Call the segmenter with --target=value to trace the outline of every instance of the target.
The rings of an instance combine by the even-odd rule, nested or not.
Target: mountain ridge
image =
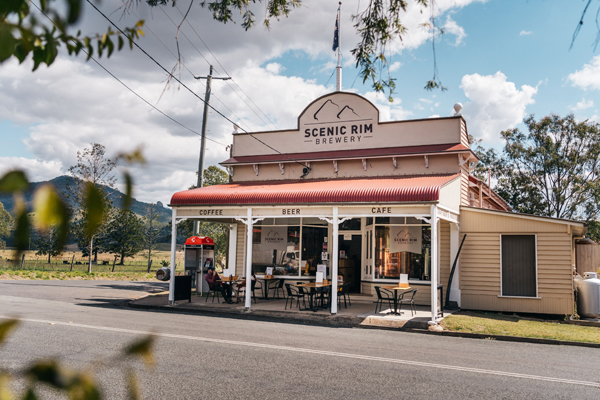
[[[31,210],[33,195],[36,188],[44,184],[52,184],[71,208],[76,208],[74,200],[69,198],[67,195],[69,192],[68,186],[73,186],[77,184],[77,179],[66,175],[62,175],[47,181],[35,182],[30,183],[29,189],[24,192],[25,201]],[[171,210],[165,207],[160,201],[154,204],[141,202],[132,197],[130,209],[139,216],[145,216],[148,210],[151,205],[155,205],[155,211],[158,215],[158,219],[160,223],[170,222],[171,218]],[[116,206],[120,206],[125,196],[120,190],[110,188],[106,186],[101,186],[102,190],[107,194],[109,200]],[[14,207],[14,200],[12,194],[0,193],[0,201],[4,206],[4,208],[12,214]]]

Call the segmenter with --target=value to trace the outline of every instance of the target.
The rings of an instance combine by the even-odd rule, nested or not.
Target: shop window
[[[502,275],[502,296],[537,297],[536,261],[536,242],[535,235],[501,235]]]
[[[328,251],[328,242],[327,244],[328,228],[324,227],[308,226],[304,225],[302,232],[302,259],[301,274],[304,276],[316,275],[317,265],[321,263],[321,253]]]
[[[339,225],[339,230],[361,230],[361,219],[359,218],[352,218],[352,219],[344,221],[343,223]]]
[[[327,222],[316,217],[309,217],[307,218],[303,218],[302,220],[302,224],[305,226],[309,225],[318,226],[327,226],[328,224]]]
[[[431,230],[430,226],[375,226],[375,279],[399,279],[400,274],[408,274],[410,280],[419,280],[430,281]]]
[[[300,267],[300,226],[271,226],[267,225],[257,226],[255,225],[253,229],[253,241],[252,268],[254,274],[265,274],[267,267],[273,267],[273,275],[298,275]]]

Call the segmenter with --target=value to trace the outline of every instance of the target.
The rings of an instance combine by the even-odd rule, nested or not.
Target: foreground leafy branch
[[[84,0],[64,0],[61,5],[66,9],[65,16],[60,13],[54,2],[42,0],[39,6],[27,0],[2,0],[0,4],[0,63],[14,57],[21,63],[32,53],[34,71],[42,64],[49,66],[55,61],[60,47],[64,45],[70,55],[77,55],[81,52],[87,54],[88,61],[95,52],[99,58],[105,53],[109,58],[115,49],[121,50],[127,42],[132,49],[133,43],[143,35],[142,27],[145,21],[139,21],[132,27],[124,28],[123,33],[116,32],[110,28],[104,33],[100,33],[90,36],[82,35],[80,31],[73,35],[68,33],[69,28],[76,24],[80,19]],[[32,6],[42,14],[43,18],[31,12]]]

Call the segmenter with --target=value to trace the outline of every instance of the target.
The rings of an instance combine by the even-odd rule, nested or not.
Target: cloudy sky
[[[470,133],[489,147],[501,147],[499,131],[521,126],[524,116],[574,113],[576,118],[600,121],[600,50],[594,50],[596,8],[589,13],[573,49],[569,50],[572,36],[586,1],[539,0],[516,2],[496,0],[437,0],[436,19],[446,34],[436,38],[438,77],[448,90],[428,92],[422,88],[434,73],[430,34],[420,26],[428,20],[430,12],[411,5],[401,22],[409,28],[404,40],[390,45],[390,70],[397,86],[393,104],[362,83],[349,52],[358,41],[351,18],[369,1],[345,0],[342,7],[341,46],[343,53],[343,89],[364,95],[380,108],[382,120],[412,119],[451,115],[454,103],[461,102]],[[61,54],[54,64],[31,73],[31,60],[19,65],[14,59],[0,65],[0,174],[12,168],[24,168],[32,181],[47,180],[62,174],[75,162],[76,152],[95,141],[104,144],[110,156],[142,146],[148,165],[133,168],[138,200],[168,203],[171,194],[195,183],[200,143],[198,136],[155,111],[94,62]],[[334,90],[336,57],[331,48],[338,0],[304,0],[301,7],[292,11],[289,18],[272,21],[270,31],[259,24],[247,33],[237,24],[219,24],[195,1],[178,37],[183,62],[176,75],[201,98],[205,92],[204,83],[192,77],[207,74],[211,63],[217,76],[232,76],[232,81],[214,81],[211,105],[248,131],[295,128],[298,114],[315,98]],[[98,61],[132,90],[185,127],[201,132],[203,103],[180,84],[167,82],[167,75],[140,50],[125,50]],[[176,29],[189,5],[189,0],[179,0],[176,7],[149,8],[143,1],[124,14],[122,0],[103,0],[98,6],[120,27],[131,26],[139,19],[145,19],[145,35],[138,44],[169,71],[176,65]],[[227,159],[226,145],[231,143],[232,124],[211,111],[208,125],[207,166]],[[105,32],[109,22],[86,3],[80,28],[86,33]],[[256,6],[257,18],[264,14],[264,6]]]

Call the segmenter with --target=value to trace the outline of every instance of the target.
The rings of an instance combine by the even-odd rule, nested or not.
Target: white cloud
[[[22,157],[0,157],[0,176],[9,171],[15,169],[25,170],[29,181],[34,182],[49,180],[54,178],[62,174],[63,166],[60,161],[45,161],[37,159],[30,159]]]
[[[599,56],[594,57],[589,64],[585,64],[582,69],[568,75],[567,80],[570,81],[573,86],[579,87],[585,90],[590,89],[600,90],[600,54]]]
[[[394,102],[389,102],[387,97],[381,93],[369,92],[363,95],[370,101],[379,109],[380,115],[380,121],[393,121],[407,119],[413,113],[403,109],[401,105],[401,99],[398,97],[394,97]]]
[[[400,62],[395,62],[390,65],[389,70],[391,72],[393,72],[399,69],[403,64]]]
[[[533,32],[532,31],[528,31],[522,30],[519,34],[520,36],[524,36],[533,34]]]
[[[470,133],[477,138],[494,141],[499,139],[499,133],[503,130],[514,128],[526,115],[526,106],[535,103],[534,97],[538,89],[528,85],[523,85],[519,90],[513,82],[509,82],[504,74],[500,71],[495,74],[484,76],[477,74],[463,76],[460,87],[471,101],[465,104],[462,113],[467,121]]]
[[[424,9],[415,2],[408,2],[407,11],[400,22],[408,29],[402,40],[404,41],[397,40],[392,43],[389,49],[392,54],[400,53],[406,49],[414,49],[424,44],[429,40],[431,35],[428,29],[422,26],[429,23],[430,15],[429,9]],[[438,0],[435,2],[436,18],[442,18],[447,12],[453,12],[473,3],[480,2],[484,2],[487,0]],[[457,35],[455,44],[459,44],[466,34],[463,28],[458,25],[449,16],[446,22],[449,27],[444,26],[449,34]]]
[[[460,26],[448,15],[446,22],[443,27],[446,32],[452,34],[456,36],[454,46],[457,46],[461,44],[463,40],[466,35],[464,28]]]
[[[147,166],[132,168],[138,200],[168,202],[173,192],[185,189],[195,182],[200,144],[199,137],[175,124],[149,107],[105,73],[73,59],[59,58],[51,68],[40,68],[31,80],[30,65],[19,65],[14,60],[3,64],[0,81],[3,85],[3,93],[0,97],[0,119],[11,119],[31,126],[24,144],[36,159],[9,157],[0,158],[0,169],[4,171],[14,168],[26,169],[33,181],[50,179],[66,172],[67,168],[75,162],[76,152],[94,142],[105,144],[109,157],[144,145],[143,153],[148,162]],[[322,86],[300,78],[277,75],[279,64],[272,63],[263,68],[251,62],[230,71],[235,75],[235,81],[251,96],[253,103],[244,97],[245,103],[224,81],[213,81],[211,104],[246,129],[254,130],[296,128],[297,117],[306,105],[320,94],[328,93]],[[200,132],[203,103],[185,91],[171,91],[164,94],[157,107],[195,131]],[[211,111],[208,123],[208,136],[224,145],[207,142],[205,168],[229,158],[224,146],[231,143],[232,124]],[[164,87],[159,78],[152,82],[124,79],[126,84],[154,104]],[[197,82],[187,82],[198,93],[203,93],[205,89]],[[263,116],[256,106],[268,114]]]
[[[577,106],[572,106],[568,107],[573,111],[577,111],[587,109],[593,107],[594,107],[594,101],[592,100],[587,100],[584,98],[575,105]]]
[[[280,64],[278,63],[270,63],[266,65],[265,69],[273,74],[278,75],[286,69]]]

